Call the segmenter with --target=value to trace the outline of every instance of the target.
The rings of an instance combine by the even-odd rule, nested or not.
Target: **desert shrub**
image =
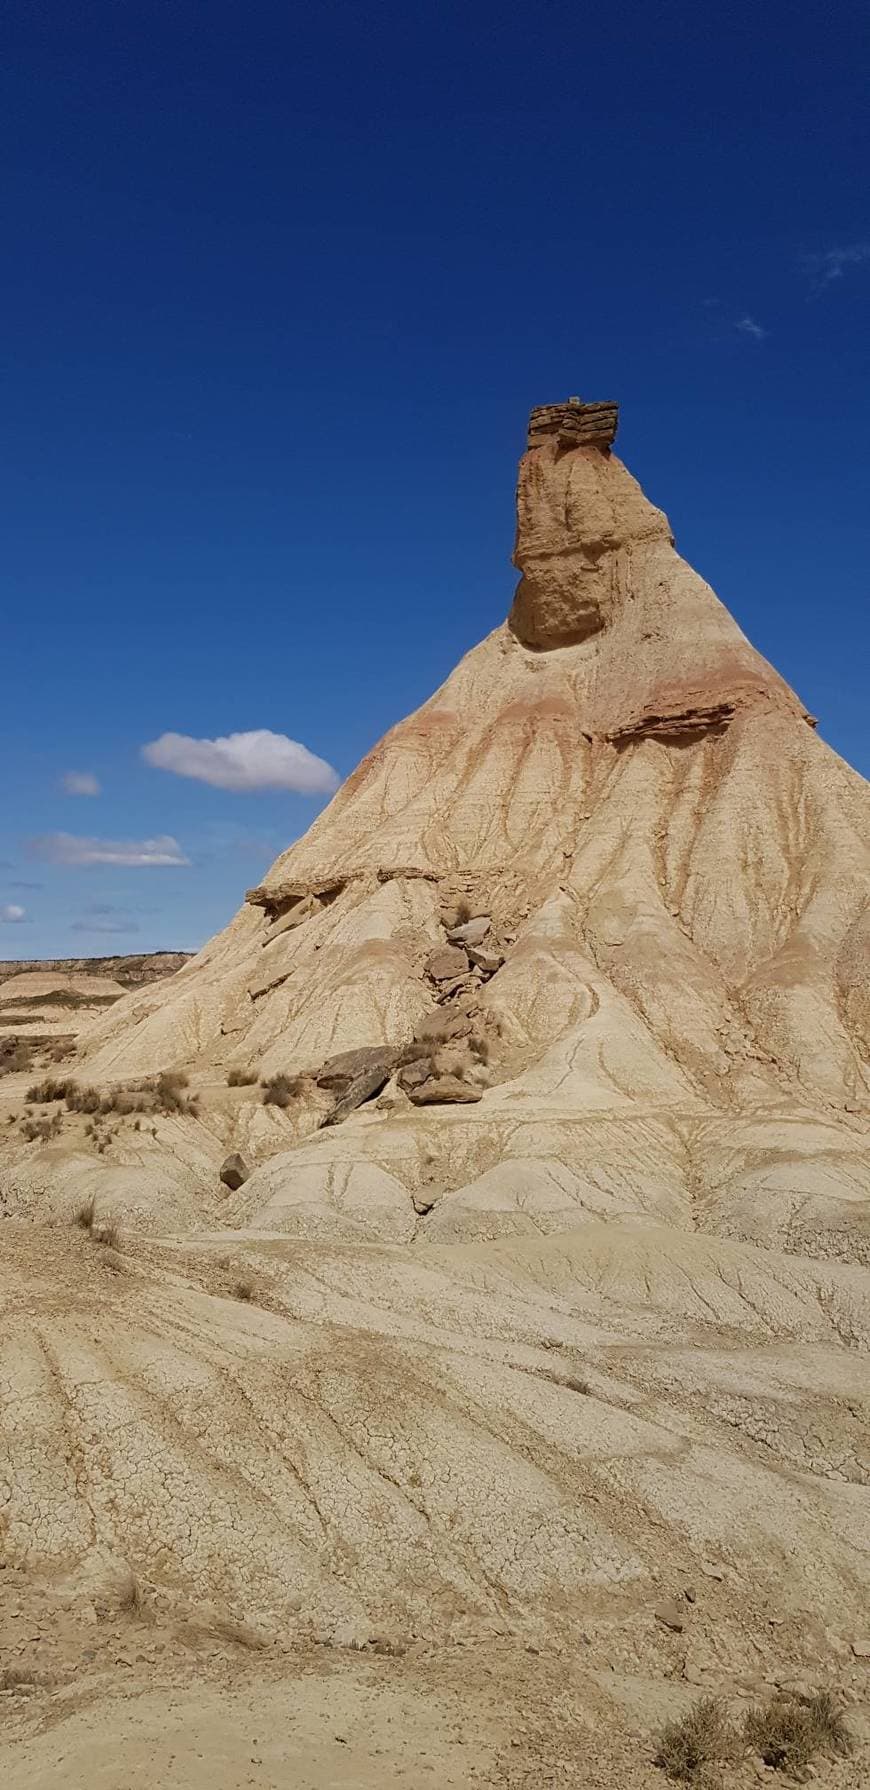
[[[57,1113],[50,1118],[46,1116],[38,1119],[30,1119],[23,1122],[21,1128],[22,1134],[27,1141],[49,1141],[60,1134],[62,1127],[61,1114]]]
[[[23,1072],[31,1068],[32,1064],[34,1045],[30,1042],[19,1039],[2,1037],[0,1041],[0,1075]]]
[[[77,1084],[69,1078],[57,1078],[47,1077],[41,1082],[36,1084],[29,1089],[26,1096],[28,1102],[39,1104],[47,1104],[66,1099],[69,1094],[77,1092]]]
[[[263,1090],[262,1099],[264,1104],[274,1104],[285,1109],[292,1101],[300,1096],[306,1086],[306,1078],[300,1075],[292,1076],[280,1073],[260,1083]]]
[[[0,1671],[0,1691],[9,1691],[33,1689],[37,1684],[37,1678],[32,1669],[23,1666],[5,1665]]]
[[[244,1302],[252,1302],[255,1294],[255,1283],[249,1275],[239,1275],[232,1283],[230,1290],[233,1297]]]
[[[108,1248],[116,1248],[119,1240],[118,1226],[113,1219],[97,1219],[95,1208],[95,1199],[93,1195],[79,1205],[74,1214],[74,1223],[88,1235],[95,1242]]]
[[[698,1700],[686,1715],[665,1725],[659,1734],[655,1761],[670,1778],[694,1784],[705,1766],[724,1762],[734,1755],[735,1735],[726,1713],[717,1699],[707,1698]]]
[[[780,1692],[770,1698],[766,1704],[753,1706],[747,1713],[744,1723],[744,1738],[760,1755],[766,1765],[792,1773],[804,1767],[819,1753],[847,1755],[851,1749],[851,1739],[841,1713],[829,1691],[822,1691],[809,1696]]]
[[[102,1094],[94,1088],[79,1088],[75,1082],[68,1082],[65,1098],[69,1110],[90,1114],[129,1116],[133,1114],[184,1113],[195,1116],[198,1110],[196,1097],[187,1095],[185,1091],[188,1085],[187,1077],[182,1072],[164,1071],[154,1078],[145,1078],[134,1083],[120,1085]]]
[[[87,1114],[94,1114],[99,1113],[101,1106],[101,1097],[99,1091],[92,1087],[80,1087],[73,1081],[65,1097],[66,1106],[69,1111]]]
[[[258,1078],[257,1071],[252,1068],[235,1067],[230,1069],[227,1075],[227,1086],[232,1087],[255,1085]]]
[[[89,1233],[93,1230],[95,1211],[95,1200],[93,1194],[77,1207],[74,1216],[74,1223],[81,1229]]]
[[[185,1092],[188,1086],[188,1077],[183,1072],[165,1071],[159,1074],[154,1085],[154,1099],[157,1110],[168,1114],[173,1112],[188,1113],[195,1112],[196,1107],[195,1097],[188,1097]]]

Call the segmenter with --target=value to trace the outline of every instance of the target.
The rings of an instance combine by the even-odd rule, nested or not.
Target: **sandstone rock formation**
[[[859,1689],[870,1573],[867,1356],[870,1345],[870,808],[866,786],[820,738],[805,708],[675,550],[667,523],[612,452],[616,407],[566,404],[535,411],[519,483],[516,561],[521,577],[509,618],[468,654],[440,690],[372,750],[305,836],[279,859],[224,932],[168,981],[127,995],[91,1025],[67,1074],[96,1087],[183,1069],[191,1097],[142,1121],[34,1100],[39,1136],[10,1125],[0,1161],[3,1402],[0,1406],[0,1535],[9,1565],[91,1608],[94,1583],[133,1573],[150,1610],[211,1611],[215,1625],[252,1624],[284,1645],[463,1644],[557,1650],[594,1685],[596,1749],[623,1695],[634,1746],[637,1704],[698,1685],[731,1696],[792,1676]],[[650,1786],[624,1759],[599,1784]],[[0,1086],[21,1107],[28,1081],[10,1073]],[[252,1172],[219,1181],[228,1152]]]
[[[120,1003],[89,1035],[84,1074],[99,1081],[181,1064],[197,1075],[242,1062],[313,1077],[335,1053],[384,1046],[404,1050],[429,1016],[460,1010],[489,1036],[487,1086],[482,1099],[440,1116],[438,1147],[445,1189],[437,1224],[454,1237],[572,1228],[587,1217],[631,1213],[795,1248],[809,1232],[846,1259],[868,1252],[868,806],[866,786],[822,741],[799,698],[755,651],[703,580],[676,554],[667,522],[611,451],[615,408],[572,404],[536,410],[519,476],[516,562],[522,573],[509,620],[469,653],[439,692],[374,748],[305,836],[283,855],[228,928],[172,980]],[[228,1140],[268,1162],[268,1183],[304,1170],[327,1206],[347,1129],[302,1142],[322,1124],[323,1106],[295,1103],[283,1171],[280,1135],[258,1115],[253,1094]],[[418,1119],[400,1108],[388,1123],[368,1109],[351,1123],[359,1173],[396,1175],[408,1211],[417,1186]]]

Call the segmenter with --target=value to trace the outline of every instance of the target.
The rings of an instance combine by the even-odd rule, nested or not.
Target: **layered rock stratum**
[[[779,1672],[861,1691],[870,1555],[867,1349],[870,1344],[870,806],[866,784],[824,743],[804,706],[675,549],[669,526],[613,452],[617,407],[573,402],[536,409],[519,477],[515,599],[508,619],[468,654],[438,692],[374,748],[304,837],[281,856],[223,933],[170,979],[127,995],[89,1025],[69,1074],[123,1104],[118,1120],[70,1112],[50,1139],[6,1134],[0,1192],[7,1221],[3,1543],[16,1569],[60,1585],[74,1610],[132,1576],[155,1611],[208,1610],[213,1625],[256,1620],[263,1635],[357,1645],[509,1645],[588,1651],[589,1683],[643,1734],[637,1686],[700,1685],[738,1697]],[[124,1092],[168,1070],[188,1075],[186,1095],[135,1120]],[[655,1782],[629,1751],[602,1785]]]

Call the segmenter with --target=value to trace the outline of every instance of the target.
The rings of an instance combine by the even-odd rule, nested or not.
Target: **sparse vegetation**
[[[227,1077],[227,1085],[231,1087],[248,1086],[256,1084],[258,1077],[256,1069],[242,1067],[230,1068]]]
[[[34,1050],[35,1047],[33,1041],[22,1039],[4,1037],[0,1039],[0,1075],[25,1072],[32,1067]]]
[[[68,1110],[81,1113],[106,1115],[112,1113],[128,1116],[136,1113],[197,1116],[198,1106],[196,1095],[187,1095],[188,1078],[182,1071],[163,1071],[155,1077],[116,1087],[103,1094],[93,1087],[80,1087],[73,1081],[67,1081],[64,1096]],[[57,1086],[61,1084],[46,1082],[43,1086]]]
[[[69,1078],[56,1078],[48,1077],[33,1086],[27,1092],[27,1101],[36,1104],[47,1104],[67,1099],[68,1095],[76,1092],[77,1084]]]
[[[47,1142],[58,1136],[62,1132],[63,1121],[60,1113],[55,1113],[52,1117],[32,1118],[25,1119],[21,1126],[21,1133],[28,1142],[38,1141]]]
[[[101,1097],[99,1091],[92,1087],[80,1088],[75,1082],[71,1082],[64,1098],[68,1111],[89,1114],[100,1112]]]
[[[306,1083],[306,1078],[300,1075],[292,1076],[280,1073],[261,1083],[263,1104],[272,1104],[285,1108],[303,1093]]]
[[[658,1738],[655,1762],[673,1779],[690,1784],[698,1783],[706,1766],[723,1763],[734,1756],[736,1748],[735,1732],[723,1707],[716,1699],[706,1698],[698,1701],[686,1715],[665,1725]]]
[[[93,1194],[76,1209],[73,1222],[90,1237],[94,1242],[111,1249],[116,1249],[119,1241],[119,1230],[116,1222],[112,1219],[100,1219],[96,1218],[95,1199]]]
[[[21,1666],[7,1665],[0,1669],[0,1691],[6,1692],[13,1691],[22,1691],[34,1689],[37,1683],[36,1675],[31,1668]]]
[[[830,1691],[822,1691],[808,1696],[781,1692],[770,1698],[766,1704],[753,1706],[746,1715],[743,1728],[744,1738],[770,1767],[792,1773],[806,1767],[818,1753],[846,1756],[851,1750],[851,1739],[842,1715]]]
[[[244,1302],[252,1302],[255,1296],[256,1286],[253,1278],[249,1275],[239,1275],[233,1281],[230,1289],[232,1297]]]

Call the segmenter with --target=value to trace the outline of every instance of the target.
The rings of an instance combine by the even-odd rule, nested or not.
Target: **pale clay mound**
[[[518,495],[520,584],[510,619],[464,659],[436,697],[384,739],[218,938],[179,973],[88,1020],[71,1073],[100,1088],[183,1067],[199,1112],[104,1119],[102,1152],[75,1114],[45,1143],[7,1125],[2,1135],[0,1531],[8,1597],[0,1606],[2,1658],[41,1662],[43,1688],[0,1750],[13,1785],[117,1784],[117,1746],[131,1787],[174,1776],[169,1742],[190,1748],[186,1784],[333,1784],[535,1784],[652,1790],[653,1729],[704,1690],[741,1704],[779,1679],[838,1688],[858,1749],[851,1761],[819,1765],[818,1784],[849,1790],[868,1780],[870,1206],[867,786],[820,740],[800,703],[673,548],[667,524],[610,451],[600,410],[535,412]],[[226,1074],[247,1065],[305,1077],[282,1110]],[[28,1076],[0,1080],[0,1117],[20,1111]],[[242,1152],[247,1178],[229,1192],[218,1174],[228,1151]],[[45,1708],[70,1720],[61,1749],[39,1737]],[[256,1711],[249,1752],[226,1696],[241,1683],[239,1709]],[[179,1696],[167,1728],[154,1687],[161,1671]],[[723,1769],[722,1786],[757,1782],[754,1763]],[[120,1671],[134,1712],[104,1701]],[[92,1201],[92,1232],[68,1221]]]

